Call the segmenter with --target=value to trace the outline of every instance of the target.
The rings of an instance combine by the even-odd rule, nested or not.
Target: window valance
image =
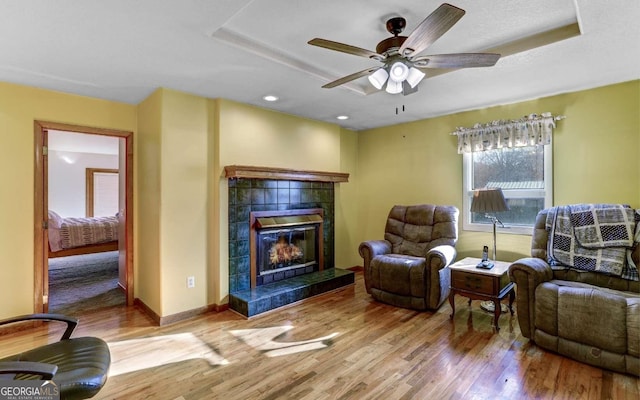
[[[517,120],[498,120],[484,124],[476,123],[473,128],[467,128],[459,127],[450,134],[458,136],[458,154],[468,153],[503,148],[519,147],[550,144],[553,130],[556,126],[555,121],[566,118],[563,116],[552,116],[550,112],[539,114],[532,114]]]

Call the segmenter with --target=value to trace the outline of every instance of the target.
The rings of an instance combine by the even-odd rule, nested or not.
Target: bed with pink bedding
[[[49,211],[48,231],[49,245],[49,258],[71,255],[92,253],[106,251],[117,250],[118,246],[118,216],[113,216],[84,218],[76,217],[71,217],[63,218],[53,211]]]

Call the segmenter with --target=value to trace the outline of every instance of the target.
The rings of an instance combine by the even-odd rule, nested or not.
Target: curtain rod
[[[539,115],[537,114],[531,114],[515,120],[495,120],[485,124],[477,123],[471,128],[461,127],[457,127],[456,131],[449,133],[452,135],[457,135],[462,134],[473,131],[479,129],[489,128],[499,126],[522,123],[533,122],[547,119],[551,118],[553,121],[557,121],[567,118],[563,115],[557,115],[553,116],[550,112],[546,112]]]

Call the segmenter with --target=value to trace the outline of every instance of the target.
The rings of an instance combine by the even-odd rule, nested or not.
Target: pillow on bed
[[[49,227],[54,228],[60,228],[63,220],[58,214],[51,210],[48,211]]]

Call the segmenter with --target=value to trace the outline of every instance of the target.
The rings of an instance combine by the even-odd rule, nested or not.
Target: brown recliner
[[[397,205],[392,208],[388,216],[383,240],[366,241],[360,244],[359,251],[364,260],[364,273],[366,290],[375,300],[400,307],[418,310],[436,310],[449,295],[450,285],[450,270],[446,267],[455,261],[456,255],[455,245],[458,238],[458,209],[453,206],[444,206],[424,204],[408,206]]]
[[[538,212],[532,236],[531,257],[519,259],[509,267],[509,277],[517,286],[517,312],[519,325],[523,336],[528,338],[540,347],[591,365],[619,372],[640,376],[640,282],[602,273],[578,270],[566,267],[550,267],[547,252],[549,233],[544,227],[549,209]],[[640,245],[636,245],[632,257],[636,265],[640,265]]]

